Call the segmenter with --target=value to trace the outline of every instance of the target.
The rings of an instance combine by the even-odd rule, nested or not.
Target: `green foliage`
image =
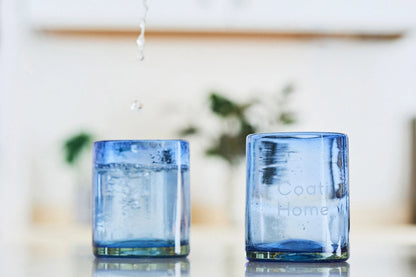
[[[83,151],[89,149],[93,140],[91,135],[90,134],[85,132],[81,132],[68,138],[64,143],[65,160],[67,164],[72,166],[76,164],[76,163],[79,159]]]
[[[211,92],[208,97],[211,111],[221,122],[223,127],[217,132],[218,136],[213,138],[204,153],[209,156],[215,156],[223,159],[231,166],[237,165],[245,157],[246,139],[247,135],[262,131],[260,126],[251,122],[248,113],[251,108],[256,106],[261,109],[265,109],[269,102],[276,103],[268,114],[269,118],[264,118],[263,120],[271,123],[272,127],[275,128],[279,125],[290,125],[296,122],[295,114],[287,109],[289,97],[294,91],[294,87],[290,84],[282,89],[278,96],[277,101],[266,99],[267,103],[263,103],[257,98],[245,103],[240,103],[229,98],[215,91]],[[196,135],[201,134],[201,130],[194,125],[191,125],[179,131],[179,135],[184,136]]]
[[[282,112],[279,117],[279,121],[283,124],[288,125],[295,123],[296,121],[294,113],[288,112]]]
[[[184,136],[188,136],[193,135],[198,133],[198,129],[194,126],[189,126],[179,131],[179,135],[182,137]]]
[[[211,111],[217,115],[222,117],[235,116],[241,116],[242,111],[241,107],[229,99],[215,92],[211,92],[209,97],[210,103]]]
[[[282,90],[282,94],[286,96],[287,96],[292,93],[294,92],[294,86],[291,84],[289,84],[285,86]]]

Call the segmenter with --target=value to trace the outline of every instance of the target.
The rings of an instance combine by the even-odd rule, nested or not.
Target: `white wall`
[[[22,33],[17,30],[21,30],[21,22],[16,15],[18,8],[14,1],[0,1],[0,12],[0,242],[11,239],[15,239],[21,235],[27,224],[28,214],[28,188],[29,184],[28,173],[26,169],[26,146],[28,146],[24,138],[27,134],[24,129],[25,115],[19,108],[22,98],[20,97],[19,82],[21,58],[20,54],[22,37]]]
[[[71,209],[73,186],[71,176],[63,164],[60,149],[63,138],[83,128],[99,133],[99,139],[133,138],[173,138],[176,130],[195,117],[203,120],[209,118],[206,111],[201,112],[207,92],[213,88],[226,92],[230,97],[246,99],[256,92],[273,93],[289,82],[294,82],[297,88],[292,104],[298,114],[299,124],[286,130],[346,132],[350,137],[351,206],[358,215],[364,210],[374,209],[385,215],[385,221],[392,221],[401,211],[408,198],[410,169],[410,120],[416,113],[416,81],[414,77],[416,69],[416,39],[410,35],[403,39],[395,41],[318,40],[306,41],[223,39],[148,38],[145,50],[145,62],[139,63],[136,59],[135,38],[58,36],[30,33],[19,46],[21,59],[11,61],[18,69],[13,78],[18,89],[2,91],[2,97],[14,101],[14,109],[9,113],[15,115],[13,123],[22,133],[14,137],[22,147],[18,159],[23,160],[28,178],[19,182],[31,191],[32,203],[65,209]],[[193,151],[192,178],[192,196],[195,203],[225,206],[225,198],[222,194],[224,174],[221,164],[214,160],[204,160],[199,153],[196,139],[191,146]],[[146,105],[141,113],[130,112],[130,102],[136,98]],[[5,141],[1,148],[5,156],[14,154]],[[239,177],[242,191],[244,189],[244,177]],[[10,172],[6,172],[2,178],[6,178]]]

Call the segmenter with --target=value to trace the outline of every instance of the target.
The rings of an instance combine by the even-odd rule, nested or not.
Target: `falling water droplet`
[[[130,108],[133,111],[140,111],[143,107],[143,103],[139,102],[141,101],[135,100],[134,100],[131,105]]]
[[[140,29],[140,34],[136,41],[136,43],[138,47],[138,59],[141,61],[145,60],[144,59],[144,52],[145,38],[144,38],[146,23],[147,14],[148,10],[147,0],[143,0],[144,13],[142,19],[141,17],[139,25]]]

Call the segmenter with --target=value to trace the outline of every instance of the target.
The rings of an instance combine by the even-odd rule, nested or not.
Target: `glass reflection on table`
[[[189,261],[185,258],[166,258],[144,259],[122,258],[96,258],[94,262],[93,277],[112,276],[158,276],[181,277],[189,277]]]
[[[333,277],[349,277],[349,264],[345,262],[339,263],[291,263],[269,262],[248,262],[246,265],[246,277],[274,276],[278,276],[282,277],[287,276],[293,277],[294,276],[322,277],[326,277],[330,276]]]

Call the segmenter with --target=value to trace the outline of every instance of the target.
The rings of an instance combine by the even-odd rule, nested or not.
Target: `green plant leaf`
[[[198,133],[199,133],[199,129],[197,127],[193,126],[189,126],[185,128],[178,131],[178,134],[181,136],[189,136],[194,135]]]
[[[90,134],[83,132],[80,133],[75,135],[71,137],[64,142],[65,160],[69,165],[73,165],[76,163],[84,149],[86,149],[90,147],[92,142],[92,137]]]
[[[222,117],[226,117],[232,115],[241,115],[242,113],[242,109],[236,103],[229,99],[217,93],[213,92],[214,93],[211,93],[209,97],[211,110],[216,114]]]
[[[283,124],[288,125],[292,124],[296,122],[296,119],[294,113],[288,112],[282,112],[279,117],[279,121]]]
[[[242,119],[240,125],[241,125],[239,134],[240,132],[241,141],[242,139],[245,144],[245,140],[248,134],[256,133],[257,129],[256,127],[255,127],[247,121],[248,120]]]

